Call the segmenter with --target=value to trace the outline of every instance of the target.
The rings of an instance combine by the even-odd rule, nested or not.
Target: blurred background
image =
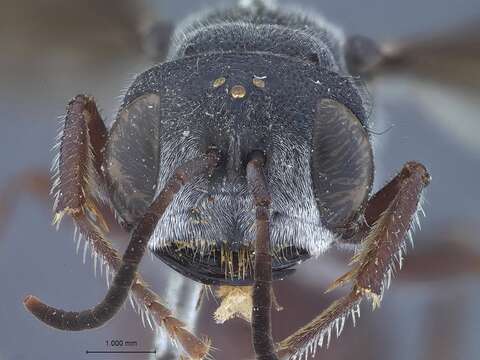
[[[58,122],[69,99],[80,92],[95,95],[107,123],[113,119],[123,93],[135,76],[151,65],[135,29],[139,23],[142,31],[157,18],[173,23],[197,10],[233,3],[228,1],[149,0],[143,6],[126,1],[0,0],[0,218],[0,274],[4,275],[0,292],[0,359],[137,359],[146,359],[147,355],[87,355],[85,350],[105,350],[105,341],[113,339],[137,341],[139,350],[151,350],[152,330],[143,327],[139,318],[129,306],[100,330],[66,334],[46,327],[24,310],[21,299],[28,294],[36,294],[48,303],[71,309],[83,308],[95,303],[105,292],[105,280],[94,277],[91,262],[82,265],[82,256],[75,253],[72,222],[65,220],[57,233],[51,225],[51,200],[48,196],[48,174]],[[372,313],[367,303],[362,309],[362,317],[354,330],[350,321],[341,337],[317,355],[317,359],[420,359],[425,360],[478,359],[480,355],[480,235],[479,189],[480,169],[480,144],[454,135],[455,119],[447,126],[438,126],[434,109],[424,106],[419,99],[396,79],[378,85],[373,93],[376,111],[383,120],[373,125],[378,134],[376,188],[381,187],[407,160],[418,160],[425,164],[434,178],[427,190],[422,230],[415,234],[415,250],[410,250],[404,268],[387,293],[380,309]],[[335,0],[299,0],[298,4],[316,10],[351,34],[363,34],[377,40],[409,38],[442,31],[480,18],[480,2],[476,0],[449,1],[445,0]],[[296,274],[275,286],[278,300],[285,310],[274,315],[274,337],[281,339],[315,316],[330,302],[342,294],[342,290],[324,296],[324,288],[346,270],[350,253],[333,250],[326,255],[302,265]],[[216,349],[212,355],[217,359],[245,359],[252,355],[249,326],[240,319],[216,326],[212,318],[216,303],[211,298],[203,303],[197,334],[209,334]],[[161,294],[170,269],[147,256],[142,264],[145,276]]]

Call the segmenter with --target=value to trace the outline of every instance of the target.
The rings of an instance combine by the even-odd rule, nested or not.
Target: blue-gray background
[[[34,320],[23,308],[22,299],[28,293],[36,294],[49,303],[74,309],[86,307],[101,298],[105,291],[104,281],[94,277],[89,260],[85,266],[74,250],[70,221],[64,221],[58,233],[51,226],[50,205],[26,195],[20,198],[0,241],[0,272],[3,280],[0,289],[0,359],[90,359],[95,357],[85,354],[85,350],[104,349],[105,340],[115,338],[138,341],[140,349],[150,349],[150,331],[144,329],[131,309],[127,308],[100,330],[73,334],[54,331]],[[7,53],[0,50],[0,187],[4,187],[12,176],[30,168],[48,169],[52,156],[51,149],[57,126],[57,117],[63,113],[66,102],[75,94],[83,92],[94,94],[109,120],[113,117],[119,102],[118,97],[135,74],[143,70],[148,64],[145,60],[126,55],[98,67],[88,58],[88,68],[79,58],[40,48],[36,51]],[[452,279],[426,283],[405,281],[394,285],[387,295],[381,309],[372,314],[366,306],[356,330],[348,326],[344,340],[334,341],[325,359],[349,358],[355,355],[359,358],[382,359],[477,359],[480,353],[480,288],[477,276],[459,276]],[[390,130],[377,159],[381,165],[378,175],[380,185],[407,160],[415,159],[425,163],[434,177],[427,194],[426,210],[421,239],[433,242],[448,232],[459,234],[460,241],[473,243],[473,249],[478,249],[480,215],[478,210],[480,167],[480,154],[466,148],[429,122],[427,113],[404,98],[384,104],[384,111],[390,115],[382,127],[395,126]],[[480,16],[480,2],[476,0],[449,1],[445,0],[365,0],[305,1],[297,2],[321,11],[327,18],[343,27],[347,33],[361,33],[376,39],[391,39],[442,30]],[[154,3],[163,18],[175,21],[194,11],[219,4],[215,1],[162,0]],[[248,338],[248,328],[242,323],[220,327],[213,339],[216,359],[227,359],[235,336]],[[292,286],[303,287],[320,298],[327,279],[315,284],[323,268],[310,264],[291,280]],[[20,20],[10,19],[10,28],[0,24],[0,48],[16,49],[23,28],[21,9],[11,14]],[[161,266],[153,267],[148,256],[144,261],[150,277],[166,270]],[[202,318],[202,333],[216,331],[207,313]],[[276,328],[296,329],[279,315]],[[313,316],[323,302],[302,316],[303,321]],[[331,280],[341,274],[342,269],[326,275]],[[143,359],[142,355],[130,356],[124,358]],[[296,304],[302,307],[302,298],[296,298]],[[117,357],[95,356],[100,359],[112,359]],[[72,12],[79,3],[72,1]],[[321,258],[319,262],[328,263],[328,259]]]

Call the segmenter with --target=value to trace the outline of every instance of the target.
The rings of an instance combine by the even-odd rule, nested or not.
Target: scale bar
[[[156,354],[156,350],[148,351],[142,351],[126,350],[122,350],[102,351],[92,351],[88,350],[87,349],[86,354]]]

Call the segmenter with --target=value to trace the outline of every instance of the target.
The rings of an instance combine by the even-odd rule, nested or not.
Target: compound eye
[[[159,164],[160,138],[160,97],[156,94],[147,94],[137,98],[124,107],[119,113],[116,120],[111,129],[106,150],[105,168],[110,195],[116,210],[127,223],[133,224],[145,211],[153,199],[156,188]]]
[[[322,99],[317,104],[313,130],[311,165],[312,178],[315,195],[323,224],[331,229],[340,228],[353,219],[358,210],[362,208],[367,198],[371,188],[373,179],[373,157],[371,147],[367,133],[360,121],[349,109],[339,102],[329,99]]]

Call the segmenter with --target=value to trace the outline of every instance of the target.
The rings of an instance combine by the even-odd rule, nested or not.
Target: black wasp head
[[[364,127],[366,114],[361,97],[351,79],[320,67],[313,63],[288,56],[254,52],[225,52],[189,56],[154,67],[139,76],[129,90],[112,130],[106,152],[105,166],[111,199],[117,212],[126,223],[134,224],[176,168],[186,161],[206,152],[212,146],[218,148],[222,156],[221,164],[212,177],[198,178],[180,191],[158,224],[150,243],[151,250],[169,265],[188,276],[206,283],[235,282],[249,284],[253,277],[253,242],[255,238],[255,210],[253,200],[247,189],[245,169],[249,154],[256,150],[262,151],[267,159],[265,173],[272,198],[271,211],[271,247],[274,254],[273,270],[274,278],[280,278],[290,272],[289,267],[328,248],[341,231],[359,215],[370,191],[373,177],[373,159],[369,139]]]

